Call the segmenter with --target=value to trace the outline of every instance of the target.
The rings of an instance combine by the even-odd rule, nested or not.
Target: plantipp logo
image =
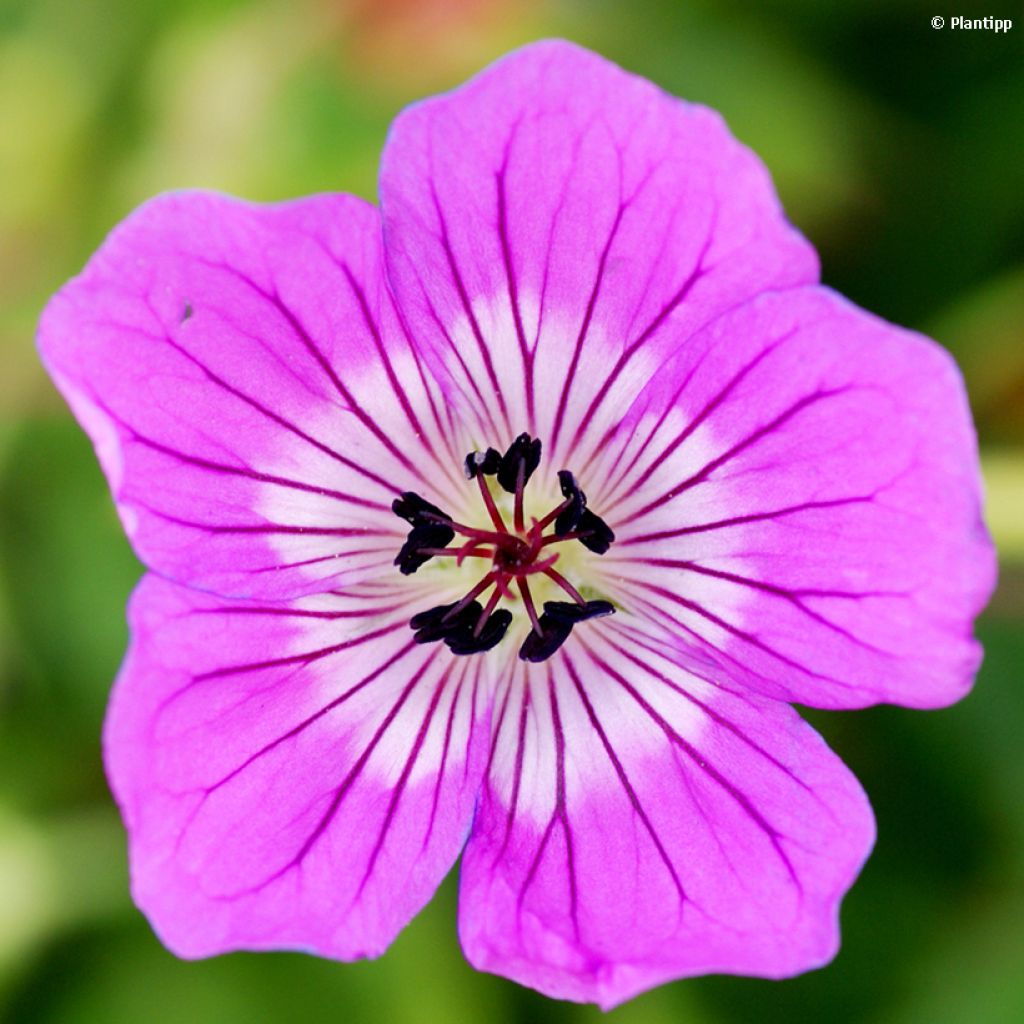
[[[968,18],[960,16],[955,16],[948,19],[948,25],[951,30],[970,30],[993,31],[997,33],[1005,33],[1011,30],[1013,26],[1013,19],[1001,19],[992,17],[976,18]],[[941,16],[934,16],[931,20],[932,28],[939,30],[944,28],[947,23],[947,19]]]

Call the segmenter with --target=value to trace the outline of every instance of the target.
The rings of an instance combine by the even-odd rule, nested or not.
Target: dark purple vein
[[[660,728],[669,742],[683,751],[695,767],[715,783],[734,800],[741,809],[768,838],[798,890],[802,891],[802,886],[795,869],[788,855],[782,847],[781,840],[784,836],[768,822],[747,796],[725,777],[710,761],[706,754],[698,751],[677,732],[625,677],[599,656],[588,650],[589,655],[597,667],[617,681],[643,710]],[[708,817],[703,816],[713,832],[714,827]]]
[[[409,778],[423,748],[424,743],[452,670],[453,664],[449,663],[438,680],[426,713],[414,739],[400,775],[393,788],[384,819],[379,829],[378,836],[370,856],[362,879],[352,901],[353,906],[358,902],[372,874],[379,856],[398,810],[399,804],[408,784]],[[441,778],[439,774],[437,785],[440,785]]]
[[[681,904],[687,902],[686,892],[675,866],[629,777],[594,709],[571,658],[566,654],[565,659],[566,667],[582,702],[591,726],[597,734],[619,782],[634,812],[641,821],[649,835],[674,885]]]
[[[799,399],[770,421],[757,429],[716,457],[710,460],[704,467],[648,503],[618,522],[629,523],[639,519],[705,480],[715,471],[775,431],[780,427],[806,410],[820,403],[856,389],[852,384],[839,387],[819,390]]]
[[[346,797],[385,734],[434,659],[435,649],[403,689],[398,699],[391,708],[356,762],[341,782],[335,789],[327,809],[295,855],[283,866],[256,885],[233,894],[234,898],[260,891],[303,863],[305,859],[329,828]]]
[[[599,259],[597,270],[577,336],[572,357],[563,382],[548,449],[555,452],[559,436],[562,428],[571,389],[603,282],[610,253],[627,207],[625,202],[620,200],[615,217]],[[581,422],[586,422],[586,417]]]
[[[815,671],[798,661],[779,652],[755,635],[738,627],[710,611],[697,602],[686,598],[667,589],[641,580],[624,582],[641,587],[689,610],[780,662],[810,677],[839,686],[846,689],[852,688],[849,683]]]
[[[311,726],[343,705],[405,657],[416,646],[414,642],[410,641],[346,691],[271,741],[266,743],[228,773],[204,789],[204,799],[236,777],[258,760],[284,743],[302,734]]]
[[[713,237],[713,222],[694,268],[676,291],[635,339],[626,346],[584,414],[580,417],[573,441],[573,448],[579,444],[586,426],[592,421],[615,381],[646,341],[656,333],[671,314],[686,298],[697,283],[708,271],[704,267],[704,262]]]
[[[620,537],[617,541],[617,546],[634,545],[743,525],[750,523],[776,519],[807,511],[873,502],[878,492],[867,495],[835,499],[808,501],[774,510],[731,517],[707,523],[690,525],[673,529]]]
[[[686,426],[666,445],[658,455],[641,473],[638,477],[629,481],[630,489],[635,490],[643,486],[660,465],[691,437],[696,430],[702,425],[718,410],[749,375],[797,333],[795,329],[766,346],[751,360],[741,367]],[[620,497],[603,506],[606,515],[622,501]],[[692,378],[692,370],[675,396],[677,398]]]
[[[210,265],[232,275],[258,294],[275,309],[333,386],[359,420],[374,434],[385,448],[407,469],[421,479],[424,483],[428,482],[414,462],[405,455],[362,407],[341,380],[334,368],[293,311],[284,303],[276,292],[265,290],[247,275],[225,264],[210,263]]]
[[[527,421],[526,428],[535,434],[534,357],[527,344],[519,303],[518,284],[509,240],[508,227],[507,198],[505,185],[510,155],[521,122],[517,119],[511,126],[509,137],[505,144],[502,163],[496,174],[497,210],[498,233],[508,296],[512,312],[521,357],[523,362]]]
[[[452,248],[446,220],[431,177],[430,188],[433,203],[440,229],[440,241],[463,309],[470,325],[500,409],[505,420],[506,428],[512,432],[505,400],[493,364],[489,347],[483,335],[473,309]]]
[[[212,371],[209,367],[176,341],[166,331],[162,340],[188,361],[194,365],[214,384],[252,408],[261,415],[282,427],[332,459],[349,468],[393,493],[393,485],[384,479],[360,464],[348,458],[306,432],[285,417],[275,412]],[[349,500],[358,501],[368,506],[383,509],[386,505],[364,499],[358,499],[353,496]]]

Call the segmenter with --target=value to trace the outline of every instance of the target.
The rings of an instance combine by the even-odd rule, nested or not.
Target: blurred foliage
[[[652,78],[674,93],[715,106],[771,168],[789,214],[820,248],[826,281],[877,313],[931,333],[954,352],[964,369],[983,444],[992,524],[1003,558],[1003,584],[979,629],[988,653],[975,693],[959,706],[929,715],[890,708],[811,718],[864,782],[879,816],[879,846],[844,906],[845,948],[829,968],[783,983],[714,977],[666,986],[612,1013],[623,1024],[814,1020],[999,1024],[1024,1021],[1024,688],[1024,144],[1024,13],[1017,2],[958,3],[958,14],[1017,18],[1008,35],[932,30],[935,3],[700,0],[551,0],[0,0],[0,653],[0,1020],[15,1022],[270,1022],[296,1019],[365,1021],[597,1021],[598,1010],[554,1003],[464,965],[454,933],[453,879],[381,961],[344,966],[295,955],[236,955],[202,963],[179,962],[162,949],[128,899],[122,831],[101,775],[99,737],[106,694],[124,646],[123,602],[141,571],[124,542],[91,452],[42,374],[31,343],[40,306],[131,207],[161,189],[202,185],[265,200],[340,188],[373,198],[378,157],[391,117],[409,101],[455,84],[510,47],[548,34],[571,37]]]

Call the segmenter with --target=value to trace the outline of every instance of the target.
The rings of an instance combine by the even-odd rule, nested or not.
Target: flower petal
[[[838,904],[870,850],[875,832],[869,806],[856,780],[794,711],[774,701],[729,692],[680,667],[673,650],[612,619],[607,626],[568,643],[562,656],[513,681],[500,706],[487,782],[463,863],[459,922],[464,949],[474,966],[513,978],[554,997],[596,1002],[606,1009],[669,979],[715,971],[781,978],[824,964],[838,948]]]
[[[728,676],[772,697],[821,707],[854,707],[882,701],[932,708],[958,700],[970,686],[981,656],[970,627],[995,583],[994,554],[980,515],[981,487],[976,444],[960,376],[948,355],[930,341],[870,316],[825,289],[807,288],[762,298],[725,316],[688,343],[615,426],[610,442],[591,466],[596,483],[593,502],[619,537],[602,566],[622,605],[662,625],[684,645],[711,655]]]
[[[429,493],[454,470],[438,410],[440,397],[396,323],[382,274],[379,218],[373,207],[349,196],[323,196],[265,207],[210,194],[182,192],[149,201],[116,230],[82,273],[53,299],[43,317],[39,336],[43,356],[57,383],[95,442],[127,529],[141,558],[163,575],[234,596],[287,597],[364,575],[392,561],[403,531],[388,510],[401,482]]]
[[[343,959],[378,955],[428,899],[459,853],[471,818],[486,754],[487,695],[478,683],[481,661],[451,658],[442,648],[413,645],[407,624],[408,610],[378,585],[359,597],[328,595],[275,604],[235,604],[148,576],[131,601],[133,643],[115,690],[104,733],[108,775],[129,829],[133,895],[167,946],[180,956],[199,957],[235,949],[295,948]]]
[[[455,92],[414,106],[397,118],[382,159],[381,190],[389,275],[399,306],[463,393],[474,401],[481,435],[497,445],[524,429],[542,438],[547,455],[561,466],[568,451],[601,425],[603,409],[627,403],[653,373],[669,347],[722,311],[765,290],[818,280],[814,251],[784,220],[767,173],[756,157],[732,139],[717,113],[666,95],[654,86],[571,44],[555,41],[532,45],[504,59]]]

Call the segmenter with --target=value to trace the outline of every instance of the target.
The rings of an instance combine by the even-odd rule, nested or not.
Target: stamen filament
[[[496,585],[491,596],[478,619],[473,631],[473,635],[478,637],[482,631],[485,625],[501,599],[501,589]]]
[[[543,637],[543,632],[531,595],[528,582],[524,577],[518,577],[518,583],[527,613],[534,631],[539,637]]]
[[[542,562],[536,563],[519,569],[518,575],[527,575],[545,572],[557,562],[557,555],[554,555]]]
[[[568,498],[541,519],[534,522],[532,529],[539,532],[552,522],[564,511],[569,508],[572,503],[572,499]],[[560,537],[555,539],[565,539]]]
[[[573,531],[559,536],[553,535],[546,537],[541,540],[540,547],[545,547],[549,545],[566,541],[581,539],[592,535],[594,531]]]
[[[499,578],[497,573],[492,572],[480,580],[469,592],[469,593],[458,602],[445,614],[442,621],[447,621],[454,617],[464,608],[468,605],[493,584]]]
[[[506,532],[499,532],[482,530],[459,523],[445,516],[441,516],[427,512],[421,513],[422,518],[445,525],[456,532],[471,537],[500,544],[506,543],[511,535]]]
[[[457,565],[461,567],[466,557],[494,557],[496,550],[488,549],[480,550],[484,542],[476,540],[475,539],[461,549],[462,553],[457,559]]]
[[[516,531],[519,533],[525,532],[524,510],[523,501],[525,486],[525,479],[526,465],[524,460],[520,459],[517,471],[514,510],[514,523]]]
[[[423,548],[419,550],[423,553],[435,557],[456,557],[461,565],[462,560],[468,557],[476,557],[493,558],[494,554],[494,550],[473,550],[479,544],[471,544],[460,548]]]
[[[586,606],[586,602],[582,595],[570,584],[566,578],[556,570],[552,568],[544,568],[543,573],[557,584],[571,597],[581,606]]]
[[[499,532],[504,533],[508,532],[502,516],[494,500],[484,474],[480,472],[476,477],[484,503],[490,516],[492,523]]]

